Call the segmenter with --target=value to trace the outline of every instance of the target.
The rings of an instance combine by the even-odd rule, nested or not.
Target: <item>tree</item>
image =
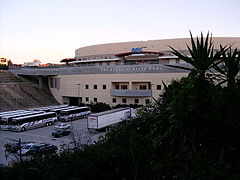
[[[236,77],[240,70],[240,55],[237,49],[237,47],[232,53],[231,45],[228,49],[227,53],[222,53],[222,61],[219,62],[215,64],[214,68],[220,73],[226,77],[226,79],[220,83],[224,83],[227,82],[227,86],[230,87],[234,87],[237,85],[236,78]],[[224,52],[225,50],[226,49],[221,46],[221,51]]]
[[[173,51],[171,52],[182,60],[188,63],[192,66],[192,68],[188,68],[179,66],[167,65],[169,66],[184,69],[190,70],[194,75],[195,77],[201,81],[201,84],[205,79],[206,71],[213,67],[215,61],[219,60],[222,53],[219,51],[215,51],[214,48],[212,37],[209,38],[209,34],[208,32],[207,37],[206,36],[205,41],[202,33],[201,34],[200,40],[197,36],[195,43],[193,36],[192,38],[192,35],[190,31],[192,49],[187,45],[186,45],[189,51],[191,56],[189,57],[188,55],[184,54],[181,53],[172,47],[170,47]],[[224,51],[224,47],[220,50]]]

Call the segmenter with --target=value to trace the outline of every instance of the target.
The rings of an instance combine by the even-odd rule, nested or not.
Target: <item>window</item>
[[[148,87],[149,91],[151,88],[151,84],[149,82]]]
[[[128,89],[128,86],[126,85],[121,85],[121,89],[124,90],[124,89]]]
[[[116,89],[119,89],[119,85],[116,85]]]
[[[85,100],[87,102],[89,102],[89,97],[86,97]]]
[[[99,62],[99,66],[102,66],[102,62]]]
[[[103,89],[106,89],[106,85],[103,85]]]
[[[176,64],[179,64],[180,62],[180,60],[178,59],[176,59]]]
[[[139,99],[134,99],[134,103],[136,104],[139,104]]]
[[[150,104],[150,99],[145,99],[145,104]]]
[[[127,99],[123,98],[122,101],[122,103],[127,103]]]
[[[85,85],[85,89],[89,89],[89,85]]]
[[[147,89],[147,85],[140,85],[139,88],[141,90],[146,90]]]
[[[161,90],[161,85],[157,85],[157,90]]]
[[[110,62],[107,62],[108,67],[110,64]]]
[[[97,85],[94,85],[94,89],[97,89]]]
[[[50,88],[54,88],[54,78],[50,78]]]
[[[51,78],[50,81],[50,88],[55,88],[59,89],[60,87],[60,78]]]
[[[55,78],[55,88],[59,89],[60,87],[60,78]]]
[[[94,102],[97,102],[97,98],[94,98]]]
[[[116,98],[112,98],[112,103],[116,103]]]

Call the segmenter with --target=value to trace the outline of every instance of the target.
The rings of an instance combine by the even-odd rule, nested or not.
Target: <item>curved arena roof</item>
[[[190,44],[190,38],[181,38],[177,39],[169,39],[157,40],[139,41],[127,42],[113,43],[94,45],[83,47],[76,49],[75,53],[75,57],[97,56],[104,55],[113,55],[121,53],[129,52],[132,48],[143,47],[145,52],[146,51],[157,51],[162,52],[171,50],[169,46],[170,46],[178,50],[185,50],[187,49],[186,44]],[[214,49],[219,49],[220,44],[224,46],[227,45],[234,45],[231,47],[240,49],[240,37],[213,37],[214,45]]]

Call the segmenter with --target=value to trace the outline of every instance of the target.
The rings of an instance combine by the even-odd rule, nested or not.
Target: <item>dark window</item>
[[[103,89],[106,89],[106,85],[103,85]]]
[[[147,89],[147,85],[140,85],[139,88],[141,90],[146,90]]]
[[[116,103],[116,98],[112,98],[112,102],[115,103]]]
[[[134,102],[136,104],[140,103],[139,102],[139,99],[135,99]]]
[[[119,89],[119,85],[116,85],[116,89]]]
[[[89,101],[89,97],[86,97],[85,100],[87,103]]]
[[[97,85],[94,85],[94,89],[97,89]]]
[[[127,99],[123,98],[122,101],[122,103],[127,103]]]
[[[123,90],[128,88],[128,86],[126,85],[121,85],[121,89]]]
[[[94,102],[97,102],[97,98],[94,98]]]
[[[149,91],[151,88],[151,84],[149,82],[148,87]]]
[[[157,85],[157,90],[161,90],[161,85]]]
[[[55,78],[55,88],[59,89],[60,87],[60,78]]]
[[[85,89],[88,89],[90,87],[87,85],[85,85]]]
[[[145,99],[145,104],[150,104],[150,99]]]
[[[50,78],[50,88],[54,88],[54,78]]]
[[[110,62],[107,62],[108,67],[110,64]]]

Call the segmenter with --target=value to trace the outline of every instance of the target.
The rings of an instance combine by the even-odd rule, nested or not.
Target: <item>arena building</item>
[[[156,100],[163,91],[163,83],[170,84],[173,79],[179,79],[188,75],[188,71],[174,68],[166,66],[166,64],[171,64],[185,66],[190,66],[172,54],[170,46],[188,55],[187,45],[191,46],[190,39],[174,39],[160,40],[142,41],[104,44],[89,46],[80,48],[75,51],[75,57],[61,60],[66,64],[64,68],[58,68],[46,70],[28,70],[28,74],[43,76],[48,76],[49,87],[56,100],[60,103],[68,103],[71,105],[77,105],[80,103],[88,104],[92,102],[103,102],[113,106],[120,104],[141,104],[145,105],[151,103],[154,97]],[[214,49],[219,49],[220,45],[232,45],[232,48],[236,48],[240,49],[240,37],[235,38],[213,38],[214,44]]]
[[[149,104],[154,97],[156,100],[163,91],[163,83],[170,84],[173,79],[178,79],[187,76],[188,72],[183,70],[167,67],[166,64],[187,65],[185,62],[179,59],[170,52],[171,50],[170,46],[188,55],[187,44],[190,45],[190,39],[177,39],[157,40],[117,43],[103,44],[84,47],[80,48],[75,51],[75,57],[61,60],[72,66],[82,68],[82,74],[73,74],[61,75],[50,77],[49,82],[50,89],[55,98],[61,103],[68,103],[72,104],[96,102],[104,102],[113,106],[119,104]],[[219,49],[220,45],[232,45],[233,48],[237,47],[240,48],[240,38],[213,38],[215,49]],[[87,68],[91,68],[90,72],[84,72]]]

